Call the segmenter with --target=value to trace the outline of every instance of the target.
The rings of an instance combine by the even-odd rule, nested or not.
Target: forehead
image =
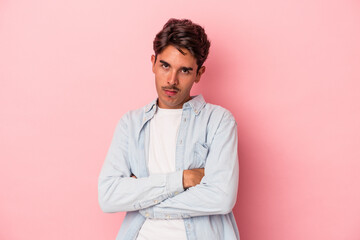
[[[161,53],[159,53],[157,58],[160,60],[163,60],[172,65],[177,66],[175,65],[188,66],[195,66],[196,64],[196,60],[195,58],[187,49],[183,48],[179,49],[183,52],[181,52],[175,47],[171,45],[169,45],[165,47]]]

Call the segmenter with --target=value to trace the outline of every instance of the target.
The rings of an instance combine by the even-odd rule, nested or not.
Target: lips
[[[176,95],[178,91],[171,89],[164,89],[165,94],[169,96],[173,96]]]

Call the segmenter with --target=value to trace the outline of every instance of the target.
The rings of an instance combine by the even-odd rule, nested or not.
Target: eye
[[[183,73],[188,74],[190,73],[190,70],[186,68],[184,68],[180,71]]]
[[[169,65],[165,63],[162,63],[161,66],[162,68],[167,69],[169,68]]]

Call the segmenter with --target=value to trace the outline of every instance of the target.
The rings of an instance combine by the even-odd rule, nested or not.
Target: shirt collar
[[[183,104],[183,110],[188,108],[192,108],[193,111],[192,112],[197,116],[204,107],[206,103],[202,95],[198,95],[193,97],[192,98],[192,99]],[[140,134],[141,129],[143,128],[146,122],[153,118],[154,115],[157,109],[157,98],[150,103],[144,107],[144,115],[142,123],[142,127],[139,130],[138,134]]]
[[[183,109],[190,108],[192,108],[194,114],[197,115],[199,114],[205,105],[206,103],[202,95],[197,95],[183,105]]]
[[[150,103],[146,105],[144,109],[145,113],[147,113],[151,111],[154,107],[156,108],[157,99],[154,100]]]
[[[198,115],[206,103],[202,95],[199,95],[192,97],[192,99],[188,101],[183,104],[183,109],[192,108],[193,111],[195,115]],[[157,105],[157,99],[156,99],[144,107],[145,115],[147,115],[149,119],[150,118],[154,115],[158,106]]]

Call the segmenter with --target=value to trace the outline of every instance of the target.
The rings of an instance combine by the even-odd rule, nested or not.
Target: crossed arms
[[[186,189],[198,185],[196,184],[200,184],[200,182],[204,175],[204,168],[199,168],[195,169],[183,170],[183,188]],[[136,179],[138,178],[133,174],[130,176]]]
[[[206,160],[205,168],[199,169],[182,170],[166,174],[158,174],[143,178],[137,178],[132,174],[130,169],[128,145],[129,133],[125,117],[118,124],[104,164],[99,177],[98,189],[100,206],[104,212],[136,211],[137,210],[144,216],[148,218],[163,219],[172,219],[219,214],[227,214],[231,211],[236,201],[238,178],[237,137],[236,122],[231,118],[224,118],[220,123],[212,140]]]

